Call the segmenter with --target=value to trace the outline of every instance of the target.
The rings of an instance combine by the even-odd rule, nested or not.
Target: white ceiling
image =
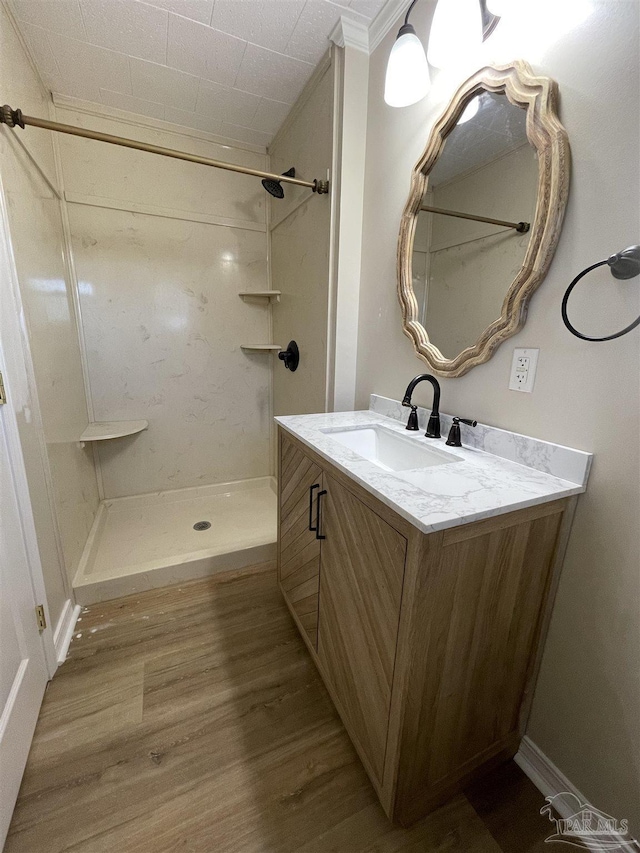
[[[443,152],[430,175],[429,190],[465,173],[493,161],[528,142],[526,130],[526,110],[510,103],[504,94],[484,92],[477,96],[480,102],[477,114],[467,122],[456,125],[447,138]]]
[[[251,144],[267,145],[277,131],[329,44],[328,37],[341,15],[368,25],[385,3],[381,0],[219,0],[11,0],[11,7],[46,86],[54,93],[184,125]]]

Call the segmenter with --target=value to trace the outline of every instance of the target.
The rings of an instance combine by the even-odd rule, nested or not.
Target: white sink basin
[[[425,468],[460,461],[461,457],[425,444],[429,440],[415,435],[411,437],[402,435],[379,425],[338,429],[324,429],[320,431],[386,471],[401,471]]]

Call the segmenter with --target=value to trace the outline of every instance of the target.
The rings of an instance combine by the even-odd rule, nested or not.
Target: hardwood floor
[[[4,853],[114,853],[288,853],[394,853],[398,851],[486,853],[538,853],[550,826],[538,813],[544,799],[512,763],[406,831],[388,822],[278,592],[273,566],[260,567],[90,606],[83,611],[68,657],[47,691]]]

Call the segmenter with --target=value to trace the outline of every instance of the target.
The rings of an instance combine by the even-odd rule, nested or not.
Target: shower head
[[[268,178],[264,178],[261,182],[264,188],[274,197],[280,199],[284,198],[284,191],[280,181]],[[289,177],[295,177],[295,168],[292,167],[281,175]]]

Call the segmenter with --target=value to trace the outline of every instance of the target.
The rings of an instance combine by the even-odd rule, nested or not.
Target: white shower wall
[[[274,371],[274,411],[276,415],[309,413],[325,411],[327,403],[329,327],[332,322],[329,309],[331,281],[330,254],[331,224],[331,195],[315,195],[305,188],[286,186],[284,200],[271,200],[271,274],[273,287],[282,292],[282,300],[273,307],[274,340],[283,347],[294,338],[300,349],[300,365],[294,374],[280,368]],[[272,171],[280,173],[295,165],[297,176],[306,179],[327,178],[331,169],[333,155],[335,64],[328,55],[316,71],[269,148]]]
[[[98,506],[98,492],[91,450],[78,444],[87,423],[87,410],[76,324],[72,284],[65,262],[65,241],[52,134],[37,129],[11,130],[4,125],[0,134],[0,180],[7,206],[6,217],[18,282],[15,310],[24,326],[24,357],[34,376],[27,398],[19,391],[17,375],[6,376],[11,401],[17,415],[47,596],[48,620],[54,631],[69,610],[69,590],[63,575],[73,578]],[[49,100],[31,64],[5,8],[0,4],[0,72],[4,102],[19,105],[26,114],[48,117]]]
[[[150,428],[139,435],[99,444],[98,459],[105,499],[269,475],[271,355],[246,355],[240,344],[270,341],[270,309],[267,303],[244,303],[238,292],[268,288],[265,194],[258,179],[70,137],[61,137],[60,146],[81,309],[90,394],[95,421],[146,418]],[[168,125],[143,125],[124,117],[116,119],[57,105],[57,120],[262,169],[266,168],[266,154],[170,130]]]

